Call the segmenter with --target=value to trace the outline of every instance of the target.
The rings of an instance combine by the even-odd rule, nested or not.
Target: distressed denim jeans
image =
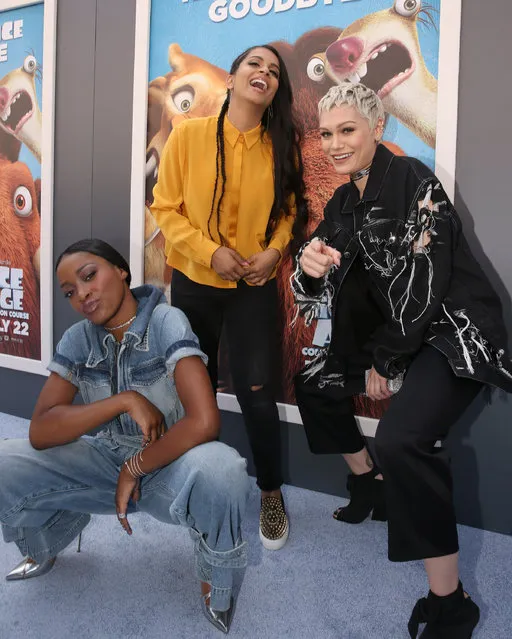
[[[0,442],[0,520],[6,542],[14,541],[22,553],[40,561],[56,555],[72,542],[90,521],[90,514],[115,514],[115,493],[120,466],[138,447],[141,438],[101,435],[97,437],[83,437],[73,443],[41,451],[33,449],[28,440],[6,440]],[[219,442],[210,442],[194,448],[170,464],[143,478],[141,484],[141,498],[136,504],[130,502],[128,512],[146,512],[162,522],[188,527],[193,538],[198,578],[211,584],[211,606],[220,611],[229,609],[234,570],[245,567],[247,562],[246,542],[242,542],[241,527],[249,486],[245,460],[233,449]]]

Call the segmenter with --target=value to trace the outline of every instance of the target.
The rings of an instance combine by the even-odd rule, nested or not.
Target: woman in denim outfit
[[[5,541],[15,541],[25,559],[6,576],[9,581],[39,576],[52,568],[57,554],[73,541],[90,521],[90,513],[116,514],[126,533],[132,533],[126,514],[137,511],[147,512],[160,521],[188,527],[194,540],[198,574],[202,584],[202,609],[211,623],[227,633],[231,619],[233,570],[246,565],[246,544],[242,542],[240,526],[248,489],[246,463],[237,452],[218,441],[219,415],[201,350],[184,314],[166,303],[165,296],[148,284],[131,290],[129,265],[110,245],[98,240],[84,240],[71,245],[57,260],[57,273],[61,288],[75,310],[87,318],[65,331],[49,368],[51,373],[40,394],[30,426],[29,440],[7,440],[0,443],[0,517]],[[85,405],[72,405],[78,391]]]

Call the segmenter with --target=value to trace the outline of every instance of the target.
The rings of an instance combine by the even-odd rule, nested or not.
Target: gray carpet
[[[421,563],[393,564],[386,559],[386,524],[368,521],[358,526],[343,525],[331,519],[331,512],[342,500],[336,497],[287,486],[284,491],[291,520],[291,535],[286,547],[278,552],[263,551],[257,533],[258,491],[253,487],[244,530],[250,545],[250,560],[240,590],[236,612],[229,637],[233,639],[403,639],[407,639],[406,621],[416,599],[428,591]],[[95,517],[83,535],[82,553],[76,554],[76,544],[60,555],[54,569],[46,576],[26,582],[8,583],[0,578],[0,639],[104,639],[163,639],[220,638],[222,634],[211,628],[200,612],[198,586],[193,574],[191,542],[185,530],[164,525],[143,515],[132,516],[133,537],[127,537],[113,517]],[[509,639],[512,635],[512,538],[461,526],[461,571],[464,584],[482,609],[482,620],[474,636],[478,639]],[[0,438],[27,436],[27,421],[0,414]],[[0,543],[0,576],[20,560],[15,545]]]

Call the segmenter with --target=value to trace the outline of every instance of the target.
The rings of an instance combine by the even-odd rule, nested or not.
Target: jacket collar
[[[159,304],[167,303],[165,296],[160,290],[151,285],[144,285],[130,290],[138,302],[136,319],[130,327],[125,333],[123,341],[132,343],[136,349],[143,351],[149,351],[150,329],[149,331],[150,320],[154,310]],[[94,367],[107,358],[109,341],[115,342],[115,337],[103,327],[94,325],[92,322],[88,322],[88,330],[91,340],[91,351],[87,363],[87,367]]]
[[[395,156],[384,144],[380,143],[377,147],[372,164],[365,189],[361,198],[359,196],[359,192],[354,184],[351,184],[350,193],[343,207],[342,213],[351,213],[360,200],[366,202],[377,200],[380,195],[386,177]]]

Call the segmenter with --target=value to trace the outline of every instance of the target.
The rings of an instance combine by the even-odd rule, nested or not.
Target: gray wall
[[[58,0],[56,113],[54,243],[56,255],[71,242],[85,236],[97,236],[114,244],[127,255],[129,247],[129,200],[135,0]],[[492,10],[484,14],[480,0],[464,0],[462,31],[458,141],[456,205],[463,219],[471,245],[502,296],[507,324],[511,326],[512,270],[509,265],[509,246],[512,236],[512,220],[507,189],[510,171],[509,150],[512,146],[512,131],[504,115],[504,106],[512,103],[512,83],[503,82],[510,77],[507,46],[512,15],[512,5],[509,0],[494,0]],[[509,397],[496,396],[491,406],[480,401],[453,431],[449,444],[452,450],[458,515],[460,522],[506,533],[512,532],[512,513],[510,491],[512,484],[512,411]],[[315,457],[309,454],[301,426],[283,424],[285,472],[288,483],[343,495],[346,472],[338,456]],[[38,376],[0,369],[0,411],[28,418],[44,379]],[[225,413],[223,437],[250,456],[240,416]],[[59,293],[55,289],[54,340],[76,319]]]

